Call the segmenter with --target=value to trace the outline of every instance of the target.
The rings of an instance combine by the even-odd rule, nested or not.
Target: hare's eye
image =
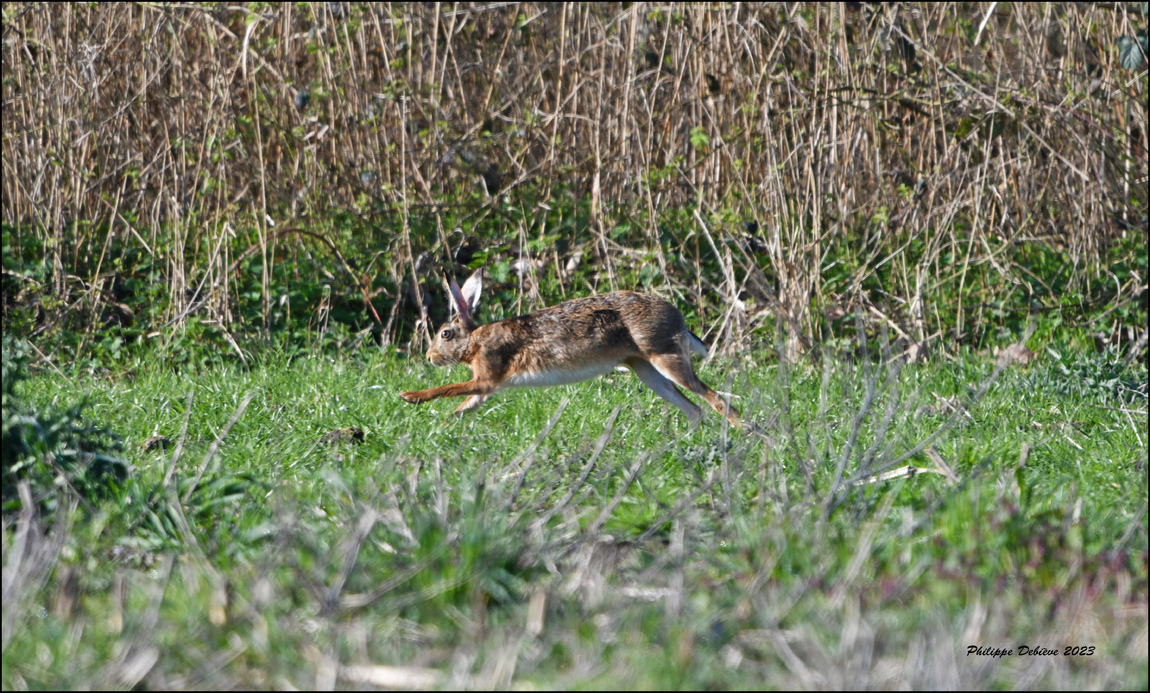
[[[450,340],[453,336],[451,330],[443,330],[439,336],[444,340]]]

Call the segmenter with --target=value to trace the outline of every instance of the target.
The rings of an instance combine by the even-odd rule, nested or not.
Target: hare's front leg
[[[418,404],[442,397],[473,396],[482,396],[484,400],[494,389],[490,384],[472,380],[464,383],[451,384],[420,391],[404,392],[400,394],[401,398],[409,403]],[[470,397],[463,405],[471,403],[476,397]],[[481,400],[470,408],[478,407],[483,402]]]
[[[470,411],[473,411],[477,409],[488,399],[488,395],[473,395],[465,399],[456,409],[454,413],[460,416]]]

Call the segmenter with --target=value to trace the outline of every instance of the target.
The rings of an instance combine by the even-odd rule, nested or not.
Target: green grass
[[[121,434],[134,481],[104,506],[46,520],[48,536],[64,540],[41,583],[29,576],[5,603],[4,688],[111,686],[183,687],[356,685],[372,665],[398,666],[411,676],[431,669],[435,686],[640,687],[699,688],[944,686],[1146,687],[1147,499],[1145,413],[1146,399],[1108,381],[1083,388],[1081,378],[1048,355],[1028,368],[1010,367],[933,444],[959,482],[932,473],[852,487],[828,513],[838,464],[867,390],[865,359],[829,360],[828,370],[796,368],[784,375],[761,356],[703,367],[700,375],[716,389],[738,393],[737,405],[763,429],[760,435],[736,435],[711,411],[698,429],[626,373],[572,386],[498,393],[475,416],[452,418],[456,400],[409,406],[396,393],[462,379],[467,370],[434,369],[424,361],[362,353],[356,360],[266,358],[249,370],[223,365],[186,376],[140,361],[104,379],[42,372],[19,386],[22,397],[37,407],[88,399],[85,416]],[[954,363],[906,367],[877,397],[846,457],[843,479],[854,477],[870,449],[894,459],[942,427],[949,417],[939,398],[966,399],[995,370],[991,358],[970,353]],[[248,393],[252,399],[218,447],[186,512],[192,535],[181,532],[177,516],[151,520],[140,508],[164,506],[157,490],[174,452],[145,451],[140,443],[158,433],[177,443],[186,417],[187,433],[177,471],[184,491]],[[966,656],[969,645],[1009,648],[1046,646],[1059,652],[1046,658]],[[352,425],[365,431],[363,445],[320,443],[324,433]],[[4,531],[6,582],[22,525],[10,517]],[[1094,647],[1090,656],[1063,654],[1067,646]],[[933,468],[922,452],[903,464]]]

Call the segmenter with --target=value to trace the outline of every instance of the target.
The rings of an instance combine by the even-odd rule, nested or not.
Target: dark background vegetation
[[[340,349],[372,342],[422,349],[421,313],[444,318],[442,279],[484,265],[494,285],[491,318],[519,313],[575,295],[639,286],[670,297],[727,349],[783,322],[789,335],[779,350],[792,359],[840,333],[839,320],[857,314],[888,326],[924,352],[1009,343],[1028,319],[1038,319],[1040,342],[1129,342],[1146,323],[1146,18],[1144,4],[741,4],[728,6],[388,4],[319,3],[300,5],[4,5],[3,307],[5,330],[35,338],[65,359],[112,356],[138,344],[159,345],[169,360],[239,357],[270,339],[292,353],[319,343]]]
[[[7,4],[3,5],[3,688],[666,687],[719,688],[1146,688],[1147,3],[536,4]],[[747,415],[742,435],[712,415],[695,428],[628,376],[614,373],[576,387],[502,393],[471,418],[448,418],[453,402],[409,407],[395,393],[460,376],[422,361],[430,325],[447,317],[443,277],[486,271],[483,320],[516,315],[575,296],[626,288],[653,292],[675,303],[718,356],[698,368]],[[968,645],[1054,647],[1049,657],[970,657]]]

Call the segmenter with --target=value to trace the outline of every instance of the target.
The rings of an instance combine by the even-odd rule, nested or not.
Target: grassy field
[[[6,4],[0,14],[5,137],[0,138],[0,319],[3,329],[3,689],[54,688],[1147,688],[1147,288],[1146,3],[944,3],[460,3]],[[669,298],[718,356],[701,375],[745,413],[745,433],[710,412],[698,429],[625,372],[560,389],[500,393],[469,419],[451,417],[456,401],[406,405],[397,394],[463,379],[418,357],[449,310],[444,283],[484,269],[483,320],[516,316],[569,299],[628,288]]]
[[[701,368],[702,377],[736,401],[758,431],[739,435],[710,412],[698,429],[625,372],[573,386],[499,393],[475,416],[455,420],[452,400],[408,406],[396,394],[464,376],[378,350],[350,359],[268,357],[248,370],[222,365],[189,376],[140,360],[104,377],[43,371],[18,385],[18,396],[41,411],[86,399],[85,416],[123,436],[121,456],[135,467],[124,490],[98,507],[57,513],[44,530],[27,512],[5,524],[4,688],[81,687],[595,687],[1147,687],[1147,561],[1145,391],[1118,376],[1106,356],[1072,360],[1044,351],[1034,363],[1001,368],[985,353],[901,369],[872,349],[825,359],[826,368],[781,368],[754,355]],[[882,481],[874,475],[909,466],[924,471]],[[1009,656],[968,654],[969,646],[1014,650]],[[1047,647],[1054,655],[1020,655],[1022,647]],[[170,439],[167,447],[144,444],[158,434]]]

